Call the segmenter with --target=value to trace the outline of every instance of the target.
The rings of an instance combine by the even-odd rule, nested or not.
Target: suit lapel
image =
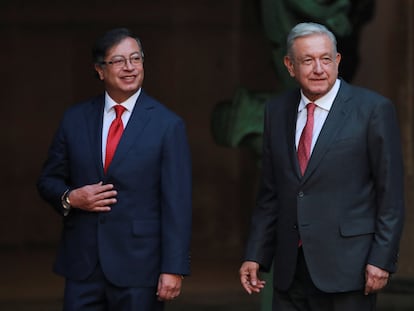
[[[298,161],[296,147],[295,142],[298,107],[300,100],[300,92],[298,91],[293,95],[291,100],[288,100],[286,129],[287,146],[288,146],[289,157],[291,160],[291,164],[295,172],[296,172],[299,178],[301,175]]]
[[[328,149],[334,139],[345,124],[350,107],[347,103],[350,97],[349,85],[347,85],[342,79],[340,88],[325,122],[322,128],[309,161],[308,166],[303,177],[303,182],[310,176],[320,163],[322,160],[324,155]]]
[[[95,163],[97,171],[99,176],[103,176],[103,170],[102,147],[102,130],[103,122],[104,100],[104,96],[102,95],[94,99],[86,112],[85,117],[85,121],[87,128],[87,133],[89,136],[91,151],[95,156]]]
[[[136,142],[138,137],[142,132],[146,125],[150,119],[149,111],[154,108],[153,104],[148,100],[148,96],[142,90],[140,95],[137,100],[129,120],[120,140],[116,150],[112,161],[108,169],[108,175],[112,168],[117,165],[117,163],[121,162],[129,150]]]

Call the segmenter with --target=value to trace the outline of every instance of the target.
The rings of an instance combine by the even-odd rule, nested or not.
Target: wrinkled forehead
[[[318,34],[312,34],[295,38],[292,45],[291,50],[292,56],[297,57],[301,55],[316,54],[320,55],[321,54],[329,54],[336,55],[336,48],[334,44],[329,37],[325,34],[321,34],[317,33]]]
[[[139,43],[135,38],[129,37],[125,37],[120,40],[107,49],[106,53],[106,56],[119,55],[129,55],[135,53],[140,53],[142,52],[141,47]]]

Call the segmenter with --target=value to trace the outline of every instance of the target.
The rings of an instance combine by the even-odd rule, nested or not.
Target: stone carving
[[[351,81],[359,62],[358,53],[358,45],[360,30],[363,25],[372,18],[376,0],[261,0],[261,12],[265,34],[270,43],[273,64],[279,85],[277,90],[274,94],[268,93],[254,93],[245,88],[239,88],[231,101],[219,103],[214,110],[212,116],[212,133],[216,143],[229,147],[246,147],[252,151],[259,164],[261,153],[261,143],[264,103],[271,96],[295,86],[295,82],[289,75],[283,64],[283,58],[286,53],[286,37],[291,28],[298,23],[309,21],[325,24],[336,35],[338,42],[338,49],[343,55],[340,67],[340,76],[346,80]]]

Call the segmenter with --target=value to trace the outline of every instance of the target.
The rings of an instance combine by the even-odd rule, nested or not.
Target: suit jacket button
[[[298,194],[298,197],[301,198],[305,195],[304,194],[301,190]]]

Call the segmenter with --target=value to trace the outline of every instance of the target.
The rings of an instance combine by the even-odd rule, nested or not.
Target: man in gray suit
[[[336,49],[336,38],[326,27],[313,23],[301,23],[292,28],[287,41],[288,52],[284,62],[290,75],[298,81],[301,89],[290,91],[270,101],[266,104],[262,173],[256,208],[253,212],[251,230],[247,244],[245,258],[240,270],[240,280],[247,293],[259,292],[266,285],[259,277],[259,270],[268,271],[273,266],[274,273],[273,310],[282,311],[293,310],[350,311],[375,310],[377,292],[387,284],[390,274],[396,271],[399,243],[402,232],[404,213],[403,168],[399,130],[394,106],[389,100],[374,92],[352,86],[338,78],[338,68],[341,58]]]

